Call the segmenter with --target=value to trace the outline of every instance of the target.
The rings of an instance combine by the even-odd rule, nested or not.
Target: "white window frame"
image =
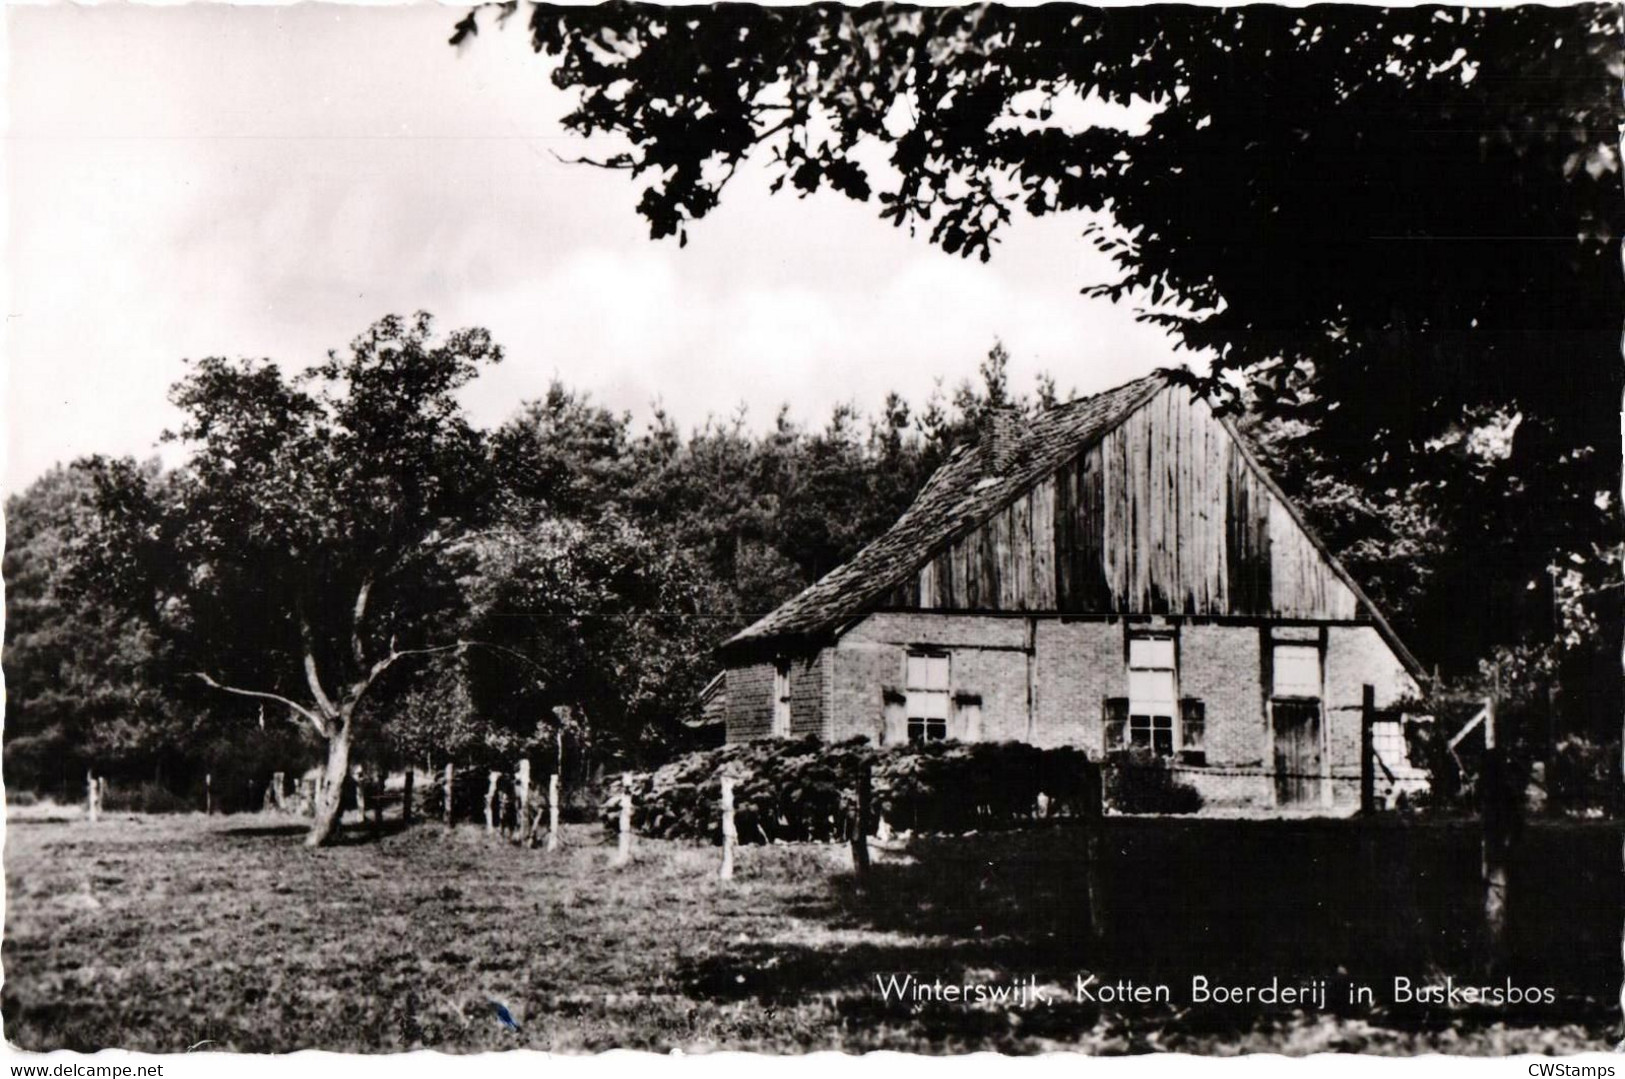
[[[946,741],[952,706],[951,689],[951,656],[947,652],[922,648],[911,648],[905,656],[905,731],[908,742]]]
[[[1178,674],[1178,635],[1164,632],[1135,632],[1128,637],[1126,662],[1129,706],[1124,738],[1128,748],[1149,748],[1155,755],[1173,757],[1182,746]]]
[[[1323,697],[1324,674],[1324,658],[1317,642],[1275,641],[1272,648],[1271,667],[1271,699],[1319,700]],[[1312,677],[1298,677],[1283,681],[1283,671],[1306,671],[1312,663]]]

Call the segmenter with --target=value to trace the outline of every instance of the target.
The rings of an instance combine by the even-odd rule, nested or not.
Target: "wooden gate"
[[[1321,745],[1321,710],[1319,700],[1277,700],[1272,703],[1277,804],[1283,806],[1317,805],[1320,799]]]

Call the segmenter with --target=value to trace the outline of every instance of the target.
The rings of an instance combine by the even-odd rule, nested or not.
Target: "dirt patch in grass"
[[[677,843],[641,842],[633,865],[616,869],[597,825],[567,828],[564,850],[551,855],[488,839],[476,828],[416,827],[322,851],[307,851],[285,817],[113,816],[98,823],[50,821],[7,829],[3,1012],[8,1037],[25,1050],[123,1048],[172,1053],[207,1039],[213,1048],[275,1053],[314,1048],[369,1052],[427,1048],[464,1052],[523,1047],[561,1052],[638,1049],[1030,1051],[1071,1048],[1092,1052],[1571,1051],[1606,1045],[1611,1013],[1576,990],[1553,1014],[1522,1016],[1409,1013],[1206,1012],[1178,1004],[1112,1008],[1065,999],[1080,972],[1173,978],[1174,961],[1127,929],[1116,952],[1077,933],[1078,860],[1066,831],[916,842],[909,850],[881,855],[870,888],[855,889],[844,849],[824,846],[748,847],[731,886],[715,880],[716,851]],[[1038,1007],[884,1001],[875,976],[895,973],[946,981],[1031,979],[1057,996]],[[1125,866],[1152,856],[1143,839],[1117,845]],[[497,1023],[490,1001],[502,1002],[522,1026],[516,1033]],[[1179,940],[1201,940],[1186,924]],[[1145,893],[1125,885],[1124,902]]]

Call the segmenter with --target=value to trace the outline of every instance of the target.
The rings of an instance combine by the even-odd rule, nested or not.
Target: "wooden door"
[[[1284,806],[1314,805],[1319,803],[1321,762],[1320,705],[1318,700],[1276,700],[1273,704],[1275,763],[1277,804]]]

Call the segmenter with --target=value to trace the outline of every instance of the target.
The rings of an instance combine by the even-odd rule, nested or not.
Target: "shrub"
[[[176,793],[161,785],[148,781],[132,788],[108,788],[103,797],[103,810],[111,812],[130,812],[154,814],[187,813],[200,808],[182,795]]]
[[[490,769],[479,766],[462,766],[454,768],[452,805],[454,821],[483,820]],[[443,769],[436,769],[428,783],[417,785],[414,794],[414,812],[427,819],[443,819],[445,804],[445,785]],[[346,809],[353,808],[356,804],[353,781],[347,777],[340,804]],[[512,778],[504,774],[500,784],[501,789],[512,791]]]
[[[1120,812],[1130,814],[1163,813],[1190,813],[1198,811],[1203,803],[1200,793],[1193,787],[1177,779],[1169,763],[1143,747],[1109,753],[1103,768],[1103,782],[1106,805]]]
[[[631,774],[634,831],[654,837],[720,839],[720,777],[725,774],[735,779],[735,819],[742,843],[809,840],[831,841],[850,838],[856,811],[856,790],[861,769],[868,767],[872,778],[871,812],[901,829],[953,832],[1010,826],[1033,818],[1040,792],[1051,798],[1051,812],[1081,814],[1088,789],[1086,754],[1073,748],[1047,750],[1022,743],[927,743],[875,748],[861,738],[841,743],[771,740],[734,744],[686,755],[652,772]],[[604,796],[601,818],[611,834],[618,830],[620,783],[613,783]]]
[[[26,790],[7,791],[6,799],[9,804],[16,807],[30,807],[39,804],[39,798],[35,792]]]
[[[1559,741],[1547,770],[1547,789],[1553,806],[1567,812],[1607,812],[1618,809],[1622,784],[1620,766],[1620,745],[1618,741],[1600,744],[1572,735]]]

